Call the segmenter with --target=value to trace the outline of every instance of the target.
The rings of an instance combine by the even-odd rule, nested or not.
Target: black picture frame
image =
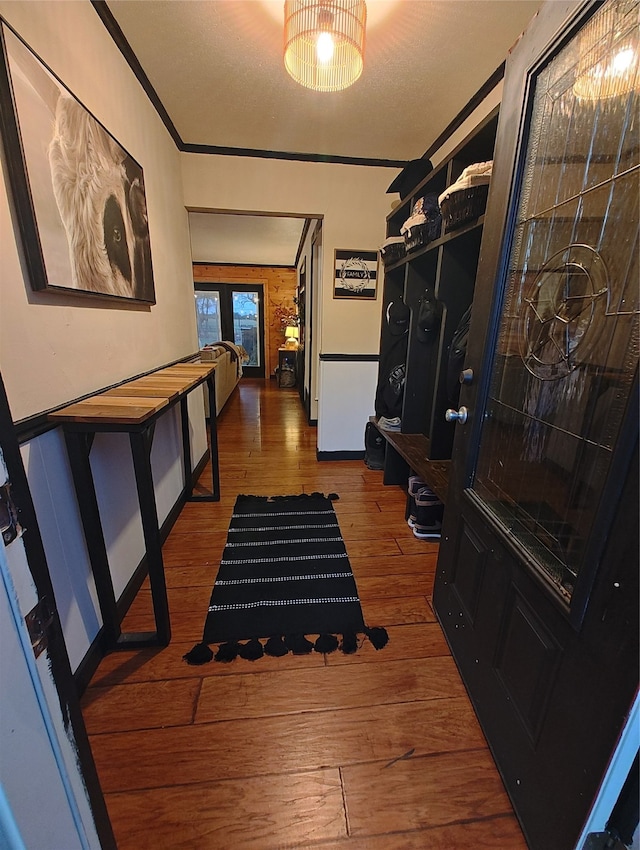
[[[141,166],[65,86],[6,22],[0,19],[0,122],[7,174],[30,285],[35,292],[52,292],[129,301],[151,305],[156,303],[143,172]]]
[[[379,260],[379,251],[336,249],[334,253],[334,276],[333,299],[376,300],[378,288],[377,284]]]

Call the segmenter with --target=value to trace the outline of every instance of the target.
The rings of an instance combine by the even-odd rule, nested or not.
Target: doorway
[[[243,365],[243,373],[249,377],[263,378],[265,374],[264,315],[264,294],[262,285],[227,284],[223,283],[197,283],[195,290],[195,302],[199,345],[200,349],[209,344],[224,340],[232,342],[245,349],[248,359]]]

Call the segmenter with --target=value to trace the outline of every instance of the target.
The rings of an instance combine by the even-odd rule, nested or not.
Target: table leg
[[[94,435],[71,431],[64,429],[65,440],[90,563],[94,577],[107,649],[114,649],[121,635],[120,623],[99,510],[89,457]]]
[[[210,455],[212,470],[212,494],[193,494],[193,488],[191,484],[191,467],[190,448],[189,455],[184,450],[184,458],[187,493],[186,501],[196,502],[203,501],[220,501],[220,484],[218,450],[215,387],[215,371],[206,380],[209,392],[209,437]],[[182,414],[183,446],[188,444],[188,417],[186,405]]]
[[[156,628],[155,640],[145,644],[167,646],[171,637],[170,621],[160,534],[151,465],[151,452],[154,427],[153,425],[140,432],[130,432],[130,440],[144,537]],[[135,637],[131,636],[126,642],[129,648]]]
[[[219,467],[218,450],[217,427],[216,395],[215,388],[215,371],[207,379],[207,383],[209,391],[209,398],[210,414],[209,418],[210,432],[209,437],[211,458],[212,474],[213,500],[220,501],[220,486]]]
[[[191,463],[191,457],[190,434],[187,395],[180,400],[180,407],[182,438],[182,453],[184,484],[185,499],[188,501],[192,500],[193,494],[193,477]]]

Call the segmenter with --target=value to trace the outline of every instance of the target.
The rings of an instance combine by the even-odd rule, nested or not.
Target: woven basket
[[[453,192],[441,202],[441,208],[445,232],[457,229],[468,222],[477,218],[485,212],[489,188],[487,184]]]
[[[399,261],[405,257],[406,253],[405,242],[394,242],[381,248],[381,252],[383,263],[385,267]]]
[[[405,241],[406,251],[409,252],[429,244],[440,236],[441,226],[441,218],[438,217],[425,223],[413,226],[409,233],[405,233]]]
[[[413,205],[411,218],[407,219],[401,230],[404,236],[406,250],[411,251],[427,245],[441,236],[442,222],[441,211],[438,202],[438,196],[433,192],[417,199]],[[426,218],[426,222],[409,225],[412,219],[421,216]]]

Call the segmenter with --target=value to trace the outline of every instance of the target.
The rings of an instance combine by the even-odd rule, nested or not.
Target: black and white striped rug
[[[378,649],[386,645],[388,638],[384,628],[367,628],[364,622],[357,589],[332,502],[338,496],[314,493],[284,497],[238,496],[234,509],[220,566],[211,597],[202,641],[183,657],[189,664],[201,664],[211,660],[232,661],[238,656],[252,660],[268,655],[305,654],[312,651],[328,653],[338,649],[346,653],[355,652],[365,636]]]

